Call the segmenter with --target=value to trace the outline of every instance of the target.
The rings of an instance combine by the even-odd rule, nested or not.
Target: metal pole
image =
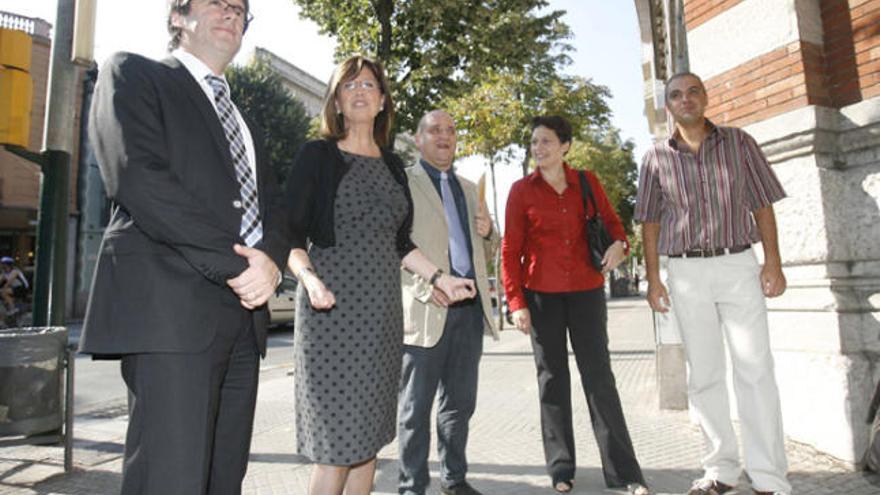
[[[504,329],[505,316],[505,308],[503,302],[505,300],[502,277],[500,246],[496,249],[493,261],[496,285],[496,294],[498,314],[496,325],[499,331]],[[492,184],[493,200],[493,210],[495,213],[496,223],[500,224],[498,218],[498,201],[495,166],[496,166],[494,154],[490,159],[490,172]]]
[[[74,388],[75,356],[76,350],[74,346],[70,345],[66,349],[66,369],[64,427],[63,433],[64,445],[64,468],[65,472],[70,472],[73,468],[73,452],[74,432],[73,428],[74,422]]]
[[[76,136],[72,129],[74,129],[78,69],[70,60],[75,4],[75,0],[58,0],[55,30],[52,48],[47,109],[45,119],[43,151],[44,158],[36,255],[36,270],[34,288],[34,326],[63,325],[65,321],[65,289],[67,229],[69,192],[70,160]]]
[[[55,253],[51,242],[54,218],[54,208],[52,208],[52,191],[54,187],[55,177],[51,172],[54,167],[49,167],[43,155],[41,162],[42,176],[41,181],[40,202],[38,214],[33,297],[33,325],[39,327],[48,326],[49,322],[53,261]]]
[[[71,155],[68,151],[52,150],[47,150],[47,165],[56,176],[56,188],[52,189],[54,214],[52,246],[53,253],[52,266],[52,273],[49,310],[49,326],[64,326],[66,322],[67,262],[68,255],[67,242],[71,159]]]
[[[72,43],[75,8],[75,0],[57,0],[57,14],[52,45],[50,76],[47,110],[44,131],[44,149],[65,151],[71,154],[78,137],[74,131],[78,74],[78,68],[70,61]]]

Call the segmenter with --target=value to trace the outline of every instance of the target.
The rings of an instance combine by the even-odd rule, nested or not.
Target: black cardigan
[[[314,140],[304,144],[298,151],[286,184],[286,196],[285,200],[288,210],[290,237],[292,248],[307,249],[309,241],[316,246],[324,248],[335,245],[334,214],[334,204],[338,187],[342,179],[350,168],[344,160],[335,141],[323,140]],[[394,178],[403,188],[408,204],[408,212],[396,235],[396,247],[401,259],[417,247],[410,238],[413,219],[413,203],[402,160],[390,150],[382,149],[382,157]]]

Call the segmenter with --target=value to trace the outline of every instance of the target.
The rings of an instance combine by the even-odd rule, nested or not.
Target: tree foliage
[[[443,105],[449,110],[462,133],[463,149],[464,154],[481,154],[491,159],[511,155],[514,146],[525,150],[527,163],[530,137],[530,119],[536,115],[551,114],[564,116],[571,122],[575,136],[601,134],[609,131],[610,110],[607,105],[608,89],[581,77],[552,74],[529,74],[519,71],[509,71],[503,72],[489,71],[475,89],[464,95],[448,98]],[[525,175],[526,166],[524,161],[523,171]]]
[[[547,0],[411,0],[404,2],[389,0],[292,0],[301,7],[301,15],[317,23],[322,33],[334,36],[337,40],[336,57],[340,59],[356,52],[374,56],[384,64],[393,86],[398,117],[396,129],[411,130],[425,112],[438,106],[442,99],[466,94],[482,81],[487,70],[517,69],[539,74],[551,74],[569,60],[566,54],[571,48],[564,41],[571,35],[568,26],[560,20],[565,11],[547,11]]]
[[[562,20],[565,11],[550,11],[546,0],[411,0],[404,2],[389,0],[291,0],[301,7],[301,16],[317,23],[322,33],[336,37],[337,60],[357,52],[373,56],[384,64],[393,88],[398,117],[396,130],[412,130],[420,117],[428,110],[441,107],[447,109],[453,117],[461,134],[459,142],[465,155],[478,154],[489,158],[494,177],[494,165],[518,148],[527,152],[522,166],[525,174],[529,162],[530,120],[534,115],[555,114],[565,116],[574,126],[575,144],[568,157],[574,166],[590,168],[598,175],[627,228],[631,228],[637,169],[632,158],[632,142],[621,142],[618,131],[610,125],[609,92],[606,88],[582,77],[565,75],[562,70],[570,63],[569,28]]]
[[[573,168],[587,169],[596,174],[611,203],[614,207],[628,233],[633,234],[632,226],[637,188],[638,168],[633,156],[634,145],[631,141],[621,142],[619,134],[615,129],[600,135],[582,135],[574,141],[565,159]]]
[[[530,121],[533,116],[549,114],[562,115],[572,124],[574,141],[566,159],[574,168],[586,168],[596,173],[626,227],[630,232],[636,191],[637,167],[632,155],[634,146],[631,141],[621,142],[619,131],[610,125],[609,92],[606,88],[581,77],[560,75],[537,77],[516,72],[490,72],[474,90],[465,95],[447,100],[444,104],[452,115],[462,133],[462,151],[466,154],[477,154],[489,157],[492,164],[500,158],[508,158],[517,147],[526,152],[523,164],[523,175],[527,173],[529,160]]]
[[[249,123],[258,127],[263,140],[270,165],[282,183],[285,179],[298,149],[306,141],[310,122],[303,105],[286,90],[280,77],[264,62],[256,61],[246,66],[230,66],[225,74],[230,86],[231,97],[243,114],[249,118]]]

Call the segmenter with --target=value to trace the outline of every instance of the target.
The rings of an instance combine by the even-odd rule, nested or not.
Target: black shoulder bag
[[[585,224],[585,234],[588,245],[590,263],[598,272],[602,272],[602,260],[606,251],[614,242],[607,230],[599,212],[597,205],[590,186],[584,171],[578,171],[581,187],[581,193],[584,206]],[[593,213],[592,218],[589,214],[588,199],[593,208]]]

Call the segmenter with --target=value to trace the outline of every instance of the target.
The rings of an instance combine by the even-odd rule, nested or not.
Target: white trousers
[[[685,348],[689,367],[688,380],[689,399],[704,434],[706,453],[702,460],[705,477],[735,486],[741,473],[736,437],[732,426],[726,379],[725,340],[730,355],[742,437],[746,471],[755,490],[790,493],[791,487],[786,478],[787,467],[779,398],[769,340],[766,304],[759,280],[760,268],[752,249],[740,253],[707,258],[669,258],[668,283],[674,311]]]

